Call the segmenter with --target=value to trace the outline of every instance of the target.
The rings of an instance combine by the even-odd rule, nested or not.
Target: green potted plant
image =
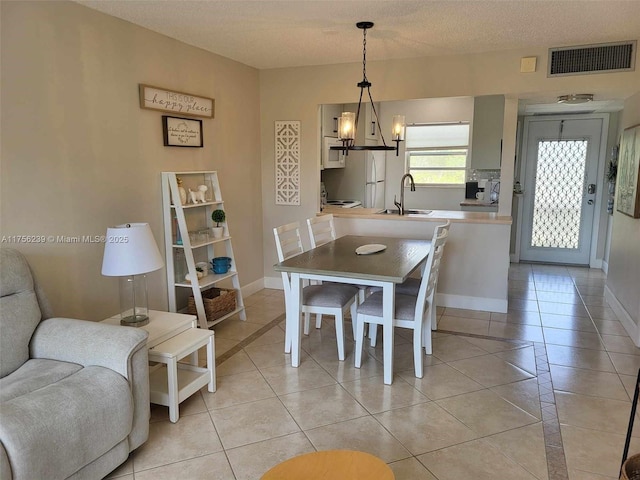
[[[216,223],[216,226],[212,228],[214,238],[221,238],[223,235],[224,227],[220,225],[220,224],[225,222],[226,216],[225,210],[217,209],[212,212],[211,216],[212,220]]]

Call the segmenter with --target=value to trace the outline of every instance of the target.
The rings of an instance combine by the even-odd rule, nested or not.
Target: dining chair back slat
[[[312,249],[336,239],[336,235],[333,214],[326,214],[324,215],[318,216],[307,219],[307,222],[310,240]]]
[[[299,230],[300,227],[299,222],[293,222],[273,229],[276,240],[276,247],[278,255],[278,260],[281,262],[292,257],[304,252]]]

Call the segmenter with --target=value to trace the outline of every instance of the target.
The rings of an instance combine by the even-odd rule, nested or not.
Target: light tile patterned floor
[[[509,273],[509,311],[505,314],[439,308],[439,332],[434,334],[433,356],[425,356],[425,378],[417,379],[413,376],[411,332],[399,330],[396,336],[395,378],[392,386],[382,384],[382,347],[368,348],[361,370],[353,368],[353,342],[348,342],[346,362],[338,362],[332,321],[325,320],[322,329],[303,339],[302,365],[299,369],[290,368],[288,355],[283,354],[284,331],[282,291],[264,290],[246,299],[248,322],[228,320],[216,327],[218,390],[214,395],[203,390],[180,405],[180,422],[170,424],[166,407],[153,406],[150,439],[110,476],[122,479],[193,479],[256,480],[273,465],[304,452],[334,448],[358,449],[378,456],[390,465],[398,480],[517,479],[543,480],[616,479],[618,473],[640,359],[640,354],[603,298],[605,277],[602,271],[570,267],[514,264]],[[636,428],[630,452],[640,452],[640,428]]]

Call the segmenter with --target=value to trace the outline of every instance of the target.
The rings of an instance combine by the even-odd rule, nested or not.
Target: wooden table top
[[[355,480],[394,480],[395,476],[387,464],[380,459],[368,453],[348,450],[330,450],[309,453],[298,456],[276,465],[262,476],[260,480],[340,480],[344,479]]]
[[[427,258],[431,244],[429,240],[347,235],[274,265],[274,270],[295,273],[308,273],[323,275],[401,283]],[[376,253],[365,255],[357,255],[355,249],[365,244],[379,244],[386,245],[386,249]]]

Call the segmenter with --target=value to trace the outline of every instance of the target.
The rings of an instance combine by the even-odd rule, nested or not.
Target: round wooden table
[[[346,450],[329,450],[309,453],[292,458],[277,465],[263,475],[260,480],[375,480],[395,480],[393,472],[382,460],[368,453]]]

